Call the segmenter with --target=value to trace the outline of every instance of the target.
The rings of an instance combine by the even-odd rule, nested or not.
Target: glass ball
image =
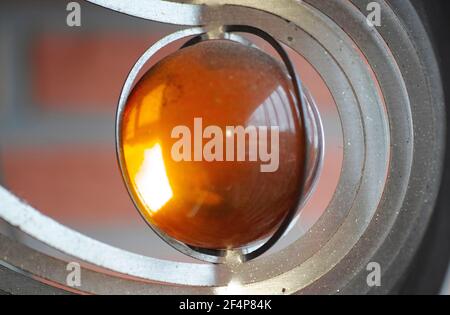
[[[191,246],[207,249],[237,249],[267,238],[274,233],[292,207],[297,207],[299,188],[303,183],[305,156],[305,133],[294,98],[292,83],[282,64],[272,57],[258,49],[227,40],[208,40],[180,50],[166,57],[150,69],[134,87],[127,101],[120,126],[121,144],[125,171],[129,188],[142,215],[150,224],[174,239]]]

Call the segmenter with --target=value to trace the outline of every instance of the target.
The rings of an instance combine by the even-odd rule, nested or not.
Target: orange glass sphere
[[[299,188],[302,183],[305,155],[304,131],[293,97],[292,83],[280,63],[270,56],[256,49],[226,40],[210,40],[182,49],[167,57],[151,68],[135,86],[127,101],[120,126],[123,163],[130,190],[140,211],[149,222],[167,235],[188,245],[210,249],[230,249],[242,247],[269,236],[277,229],[289,210],[297,205]]]

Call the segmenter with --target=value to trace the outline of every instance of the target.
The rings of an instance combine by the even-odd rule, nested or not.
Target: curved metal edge
[[[422,108],[432,113],[433,118],[431,126],[427,126],[431,131],[424,131],[422,126],[415,128],[415,132],[421,135],[421,139],[415,139],[415,150],[427,153],[422,156],[418,157],[416,165],[428,173],[430,177],[429,181],[425,184],[422,177],[416,176],[410,184],[414,187],[423,187],[426,196],[423,201],[424,207],[416,207],[417,215],[413,225],[405,223],[405,215],[397,222],[394,230],[404,234],[403,226],[408,226],[410,234],[403,240],[406,246],[400,247],[389,265],[389,269],[384,276],[388,280],[391,287],[396,288],[403,279],[404,272],[410,268],[412,259],[418,254],[417,250],[421,244],[426,232],[430,227],[431,217],[435,210],[439,196],[446,193],[443,188],[439,191],[443,179],[444,159],[447,148],[447,127],[446,120],[447,114],[445,104],[441,73],[438,63],[435,50],[424,25],[416,9],[410,1],[394,0],[388,1],[384,0],[397,17],[410,38],[415,40],[412,44],[419,60],[420,65],[417,70],[421,73],[426,87],[430,92],[426,103],[414,103],[415,108]],[[413,115],[414,123],[418,125],[423,116],[419,111]],[[383,251],[390,251],[389,244],[385,244],[377,253],[377,256],[382,256]],[[408,90],[414,93],[421,94],[413,84],[408,84]],[[414,205],[414,198],[418,197],[410,194],[407,200],[407,204]],[[370,291],[379,293],[376,289]],[[435,158],[431,164],[431,157]],[[388,293],[387,290],[381,293]]]
[[[268,42],[277,52],[283,61],[291,78],[294,89],[297,114],[300,119],[299,124],[303,126],[307,125],[305,121],[306,117],[305,115],[308,111],[307,103],[304,99],[304,94],[302,84],[299,75],[295,72],[295,67],[292,63],[289,56],[280,43],[269,34],[257,28],[250,26],[234,25],[225,27],[225,32],[244,32],[256,35]],[[245,255],[243,261],[248,261],[256,258],[268,251],[284,234],[297,213],[302,202],[304,189],[308,172],[306,171],[306,162],[303,166],[303,171],[304,177],[297,193],[298,195],[298,199],[295,206],[290,210],[277,230],[263,245],[252,252]],[[303,144],[307,143],[307,134],[304,134]],[[297,128],[299,129],[302,127],[297,124]]]
[[[199,26],[201,25],[201,7],[196,5],[179,3],[159,0],[85,0],[87,1],[100,6],[125,14],[149,20],[180,25]]]
[[[114,272],[141,279],[184,285],[211,286],[217,284],[213,266],[204,264],[174,263],[169,264],[165,261],[143,256],[113,247],[90,238],[70,229],[47,217],[23,202],[0,186],[0,199],[2,203],[0,207],[0,218],[29,236],[61,252],[93,265]]]
[[[408,46],[403,44],[402,48],[408,47],[415,52],[415,74],[411,75],[410,64],[403,62],[401,50],[397,51],[395,57],[402,74],[406,76],[405,84],[411,99],[412,116],[414,129],[414,161],[412,166],[415,171],[410,179],[408,192],[405,197],[404,203],[398,218],[387,237],[394,239],[403,245],[395,248],[391,242],[385,242],[378,248],[372,259],[384,265],[383,276],[384,282],[382,287],[365,288],[360,292],[382,294],[387,294],[398,288],[427,230],[433,212],[442,178],[446,133],[444,97],[440,73],[435,53],[430,40],[416,10],[410,2],[401,0],[389,1],[383,0],[382,7],[392,10],[391,15],[384,17],[391,19],[396,18],[400,29],[404,30],[408,37]],[[382,27],[380,33],[390,48],[402,45],[396,33]],[[342,292],[350,292],[358,289],[356,283],[366,278],[366,272],[364,268]],[[421,78],[424,87],[429,93],[421,92],[416,85],[417,76]],[[354,4],[362,10],[365,8],[367,0],[353,0]],[[420,122],[427,115],[431,116],[430,125],[424,126]]]
[[[443,155],[445,147],[445,115],[442,86],[436,59],[429,39],[423,26],[418,18],[416,11],[409,1],[391,1],[379,0],[385,13],[382,27],[375,30],[387,45],[394,50],[395,58],[401,73],[407,77],[405,83],[412,105],[416,108],[413,113],[414,131],[414,159],[412,168],[416,174],[411,177],[409,187],[390,233],[382,238],[382,242],[378,243],[375,238],[368,237],[361,240],[344,260],[334,268],[334,272],[344,274],[351,272],[353,279],[346,284],[338,283],[334,286],[334,292],[345,294],[388,294],[397,288],[416,251],[423,237],[433,210],[437,193],[441,180]],[[372,248],[373,253],[370,260],[382,264],[382,287],[369,287],[366,283],[367,272],[366,267],[367,261],[351,262],[352,259],[358,260],[367,252],[367,248]],[[428,106],[427,112],[434,112],[432,125],[423,126],[421,122],[424,118],[418,108]],[[369,0],[352,0],[347,2],[356,7],[362,12],[366,9]],[[317,282],[306,292],[325,286],[332,277],[332,273]],[[411,60],[402,60],[402,52],[408,48],[413,52],[413,61],[414,71],[411,71]],[[423,80],[427,92],[421,91],[412,82],[412,78],[418,76]],[[373,235],[377,235],[379,227],[372,225],[369,232]],[[427,197],[424,201],[421,187],[427,186]],[[384,220],[381,214],[378,218],[379,224],[383,224]],[[431,165],[430,161],[439,161]],[[393,192],[386,191],[387,196]],[[394,24],[399,28],[392,28]]]
[[[298,5],[298,0],[276,0],[276,4],[272,1],[254,0],[185,0],[181,1],[171,0],[107,0],[84,0],[89,2],[124,14],[158,22],[180,25],[191,26],[202,26],[210,24],[215,24],[218,10],[222,6],[235,6],[246,7],[256,9],[270,13],[276,12],[281,16],[289,16],[289,12],[292,12],[292,8]]]

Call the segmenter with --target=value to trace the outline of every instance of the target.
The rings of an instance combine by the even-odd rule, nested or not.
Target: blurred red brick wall
[[[36,38],[32,46],[32,80],[33,96],[36,102],[43,105],[46,109],[96,111],[101,110],[114,111],[124,81],[133,64],[156,38],[139,37],[122,33],[95,33],[79,35],[55,34],[46,33]]]
[[[68,225],[93,224],[100,222],[104,225],[140,220],[129,198],[121,178],[116,159],[113,134],[100,145],[78,143],[71,145],[24,146],[19,143],[9,146],[4,146],[0,152],[3,178],[8,188],[44,213]],[[30,71],[27,75],[30,82],[31,104],[35,106],[40,114],[58,113],[57,120],[69,117],[75,113],[89,115],[93,113],[111,118],[110,124],[115,124],[113,119],[122,86],[132,66],[139,57],[158,37],[139,36],[123,33],[91,32],[84,34],[69,34],[54,32],[46,32],[34,37],[30,46],[29,57]]]

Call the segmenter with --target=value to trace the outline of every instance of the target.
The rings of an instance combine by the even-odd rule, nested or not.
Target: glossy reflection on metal
[[[116,147],[120,168],[129,193],[136,207],[150,227],[165,241],[174,248],[187,255],[203,261],[215,263],[227,263],[244,262],[254,259],[268,251],[284,234],[292,221],[299,211],[305,190],[304,187],[308,177],[311,182],[311,173],[305,169],[310,165],[316,166],[320,163],[311,160],[309,165],[302,162],[302,176],[301,183],[297,189],[297,202],[287,213],[276,231],[266,239],[250,245],[239,248],[226,250],[194,247],[174,239],[151,222],[144,213],[142,202],[133,188],[133,184],[126,169],[125,155],[123,151],[123,136],[122,131],[123,117],[128,98],[137,79],[142,70],[155,54],[168,45],[176,41],[191,37],[181,48],[194,45],[200,42],[220,38],[237,39],[242,45],[245,41],[235,33],[246,33],[255,35],[263,39],[273,47],[283,61],[292,83],[297,114],[300,120],[297,124],[304,127],[306,134],[301,134],[305,139],[301,142],[308,143],[313,137],[309,135],[319,133],[311,128],[317,128],[318,122],[306,122],[309,113],[313,110],[307,107],[310,103],[305,100],[300,80],[288,55],[279,42],[270,35],[262,30],[254,27],[243,25],[224,25],[214,29],[198,28],[181,30],[162,39],[147,50],[137,62],[131,71],[126,81],[120,97],[116,118]],[[315,143],[314,148],[307,148],[306,156],[318,158],[322,155],[309,152],[321,150]],[[316,173],[315,167],[312,176]]]

